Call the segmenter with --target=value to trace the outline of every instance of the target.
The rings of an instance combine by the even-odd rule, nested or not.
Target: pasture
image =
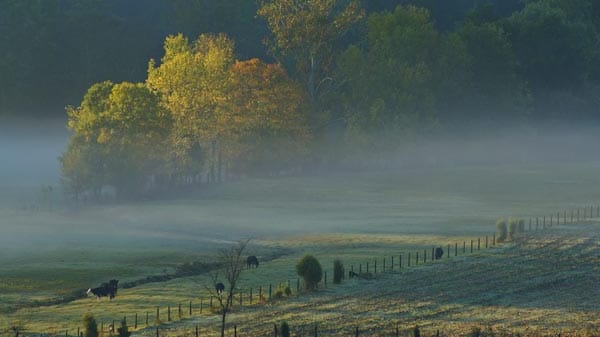
[[[404,252],[491,235],[497,217],[525,217],[555,214],[559,210],[597,204],[598,163],[564,163],[556,164],[491,167],[455,167],[244,180],[213,187],[186,199],[92,206],[74,212],[57,205],[51,209],[26,210],[7,202],[1,207],[0,304],[0,327],[20,320],[28,333],[75,331],[81,324],[82,315],[89,311],[105,322],[138,313],[142,317],[157,306],[164,308],[191,301],[197,304],[206,294],[204,287],[210,283],[208,275],[181,278],[119,290],[116,301],[110,303],[89,298],[51,306],[38,306],[65,296],[75,290],[96,286],[113,278],[126,282],[152,275],[171,274],[182,262],[213,261],[219,249],[241,238],[254,238],[248,254],[277,257],[254,271],[246,272],[240,285],[243,289],[263,287],[290,279],[295,281],[294,264],[303,253],[314,253],[331,274],[332,259],[341,258],[347,266]],[[556,296],[531,284],[523,269],[531,263],[540,269],[541,281],[551,278],[549,262],[543,257],[563,250],[557,246],[545,254],[521,253],[530,248],[526,245],[509,246],[475,254],[474,258],[460,258],[398,274],[386,274],[373,281],[354,280],[312,295],[303,295],[265,306],[245,308],[231,317],[246,332],[270,329],[274,321],[289,320],[292,326],[307,328],[314,321],[330,322],[329,331],[350,331],[354,315],[365,331],[383,332],[392,317],[405,325],[418,320],[425,329],[461,330],[488,319],[496,326],[518,328],[531,320],[541,329],[545,323],[572,328],[575,319],[599,323],[589,317],[598,314],[591,301],[598,298],[598,289],[584,280]],[[598,251],[590,242],[598,239],[596,231],[561,229],[568,234],[564,240],[583,240],[586,244],[573,244],[575,251]],[[168,328],[191,331],[190,323],[199,322],[209,335],[216,332],[216,317],[203,315],[184,322],[171,324]],[[562,280],[599,270],[565,265]],[[574,301],[576,289],[584,289],[590,296]],[[499,280],[510,280],[502,291]],[[536,294],[535,299],[521,296],[530,292]],[[562,235],[539,240],[559,240]],[[468,293],[473,281],[475,292]],[[527,304],[523,298],[528,298],[534,305]]]

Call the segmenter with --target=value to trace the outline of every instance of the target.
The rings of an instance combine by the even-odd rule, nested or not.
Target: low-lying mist
[[[596,186],[600,182],[597,146],[600,136],[597,128],[588,126],[556,126],[540,129],[523,127],[441,135],[403,144],[395,151],[384,154],[350,155],[334,168],[319,166],[293,176],[247,178],[204,188],[192,194],[134,202],[110,202],[99,205],[88,205],[75,209],[66,205],[60,187],[60,167],[58,158],[64,150],[69,136],[63,121],[5,123],[0,128],[0,211],[3,215],[0,220],[0,241],[5,253],[49,249],[97,247],[191,250],[245,237],[265,238],[323,232],[355,232],[364,233],[465,235],[474,232],[487,233],[493,231],[493,222],[500,216],[531,216],[549,214],[557,209],[587,205],[598,200]],[[42,186],[54,186],[50,202],[42,205]]]

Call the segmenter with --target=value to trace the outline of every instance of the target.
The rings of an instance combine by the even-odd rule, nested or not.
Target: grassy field
[[[39,211],[23,210],[7,187],[0,210],[1,245],[0,264],[0,326],[15,320],[24,322],[30,332],[57,332],[76,329],[84,312],[89,311],[106,320],[136,312],[141,316],[156,306],[174,305],[203,297],[208,277],[184,278],[120,291],[118,300],[112,303],[98,303],[90,298],[56,306],[29,308],[34,302],[56,299],[75,290],[95,286],[112,278],[128,281],[151,275],[171,274],[179,264],[192,261],[213,261],[217,251],[239,238],[253,237],[252,254],[265,255],[284,249],[290,253],[246,275],[243,284],[254,288],[294,278],[294,263],[305,251],[318,254],[324,265],[330,267],[334,257],[357,264],[398,253],[422,249],[491,234],[496,219],[501,216],[523,217],[554,214],[558,210],[596,204],[600,165],[562,163],[553,166],[469,167],[410,170],[249,180],[229,183],[203,192],[190,199],[88,207],[73,213],[55,205],[52,210],[42,207]],[[390,306],[414,307],[403,322],[413,319],[429,310],[445,312],[439,316],[451,322],[447,312],[463,312],[499,310],[495,305],[489,308],[482,304],[470,304],[468,299],[443,302],[443,307],[436,307],[411,297],[400,298],[382,292],[390,298]],[[336,315],[355,314],[341,309],[345,302],[359,310],[359,303],[371,301],[367,298],[352,302],[351,295],[365,293],[364,289],[354,288],[360,281],[352,281],[347,285],[326,290],[314,300],[336,309]],[[512,262],[495,271],[496,257],[486,252],[485,259],[469,259],[469,264],[480,263],[476,269],[491,275],[500,271],[507,275],[518,274],[520,262],[515,256],[500,259]],[[421,275],[422,285],[406,285],[403,275],[389,274],[376,281],[385,285],[376,287],[379,291],[393,284],[400,290],[434,287],[431,273]],[[285,301],[301,307],[312,308],[307,296]],[[558,306],[542,308],[543,302],[532,315],[552,316],[550,310]],[[38,188],[34,186],[18,197],[35,199]],[[286,312],[287,308],[271,305],[273,315]],[[460,280],[449,280],[461,295]],[[248,322],[264,309],[248,312]],[[297,316],[319,316],[309,311],[303,314],[297,309]],[[569,306],[570,301],[560,296],[557,302]],[[211,326],[211,319],[203,316],[202,325]],[[239,324],[259,332],[262,327]],[[470,287],[469,278],[464,276],[464,288]],[[509,315],[512,306],[501,306]],[[373,324],[373,332],[378,324],[365,322],[365,328]],[[584,231],[579,231],[582,240],[588,237]],[[481,288],[483,292],[494,299],[489,290]],[[434,327],[427,320],[423,320],[425,327]],[[453,259],[442,266],[461,262]],[[414,269],[426,272],[428,267]],[[578,273],[579,265],[571,271]]]
[[[405,268],[399,272],[396,258],[395,271],[379,272],[373,280],[345,280],[342,285],[331,285],[312,294],[301,293],[265,304],[256,304],[237,308],[230,318],[231,324],[238,324],[240,333],[251,335],[266,335],[274,324],[287,319],[295,333],[302,335],[310,332],[316,321],[324,335],[349,335],[358,324],[364,335],[391,334],[397,323],[404,334],[417,323],[429,335],[440,329],[444,335],[461,335],[475,326],[500,332],[541,333],[583,333],[587,328],[600,328],[600,288],[600,226],[595,222],[578,225],[565,225],[532,234],[517,242],[479,251],[463,253],[438,261]],[[136,312],[141,322],[137,335],[154,336],[154,329],[144,329],[145,312],[150,312],[150,324],[154,325],[155,307],[161,306],[162,330],[169,336],[190,335],[195,324],[199,324],[203,335],[218,335],[218,317],[207,312],[205,285],[211,285],[207,275],[119,290],[118,300],[98,302],[90,298],[63,305],[20,310],[7,316],[6,321],[22,321],[31,333],[46,332],[59,335],[68,329],[74,332],[83,313],[90,312],[105,323],[126,315],[131,323]],[[390,254],[406,253],[434,243],[443,244],[450,242],[440,238],[364,235],[329,236],[323,236],[316,242],[313,237],[294,238],[296,253],[264,264],[259,269],[245,271],[241,285],[246,294],[244,301],[248,301],[248,288],[253,287],[255,296],[259,285],[265,289],[268,284],[291,279],[295,291],[294,262],[306,251],[318,256],[331,278],[332,260],[338,258],[345,262],[347,268],[371,261],[371,273],[375,259],[381,264],[384,255],[390,263]],[[176,307],[179,302],[184,304],[184,320],[178,320]],[[174,323],[166,323],[166,308],[170,304]],[[187,301],[193,301],[195,314],[188,318]],[[198,312],[200,298],[204,298],[204,315]]]

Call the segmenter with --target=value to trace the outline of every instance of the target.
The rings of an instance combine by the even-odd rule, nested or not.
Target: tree
[[[305,84],[313,114],[317,112],[320,92],[327,81],[331,81],[331,72],[335,54],[334,45],[357,22],[364,16],[364,12],[361,8],[359,0],[322,0],[308,1],[286,0],[261,0],[259,9],[257,13],[266,20],[272,36],[266,41],[271,54],[283,63],[287,60],[293,64],[296,76]],[[319,122],[319,116],[313,116],[311,123]]]
[[[94,85],[87,92],[80,106],[76,108],[71,107],[67,108],[68,118],[68,126],[74,133],[69,143],[67,151],[61,158],[63,181],[76,198],[86,191],[92,191],[96,197],[103,186],[113,186],[122,197],[131,197],[143,193],[151,177],[160,174],[163,166],[164,151],[162,147],[170,128],[170,118],[159,105],[158,97],[143,84],[102,82]]]
[[[83,325],[84,331],[83,333],[84,337],[98,337],[99,333],[98,332],[98,328],[97,323],[95,319],[91,313],[86,313],[83,317]]]
[[[412,136],[416,133],[434,129],[437,124],[435,105],[433,73],[439,49],[439,35],[434,28],[427,10],[409,6],[399,6],[392,12],[373,13],[367,20],[367,42],[366,47],[352,46],[342,53],[338,62],[337,77],[343,79],[344,84],[340,90],[338,99],[346,114],[347,140],[362,149],[396,149],[402,140]]]
[[[317,284],[321,281],[322,277],[322,268],[318,260],[313,256],[307,254],[300,260],[296,266],[296,273],[304,279],[306,289],[311,290],[316,288]]]
[[[238,283],[242,271],[246,265],[246,261],[243,257],[244,252],[249,242],[249,240],[238,241],[237,245],[230,248],[221,250],[218,259],[223,268],[223,272],[228,284],[226,286],[225,291],[220,291],[214,288],[218,280],[218,274],[213,275],[213,284],[206,287],[217,299],[221,309],[221,337],[225,337],[225,329],[226,317],[231,309],[233,302],[234,292]]]
[[[200,35],[193,44],[181,34],[167,37],[164,47],[165,53],[158,67],[152,59],[149,64],[147,84],[161,97],[162,106],[172,114],[174,127],[170,136],[170,140],[177,165],[174,173],[192,178],[203,172],[205,167],[208,167],[210,181],[220,181],[222,164],[222,145],[225,137],[219,125],[224,125],[219,121],[226,113],[231,77],[230,69],[233,62],[233,41],[223,34],[215,35]]]
[[[221,120],[225,124],[220,126],[229,144],[226,148],[228,157],[232,162],[234,169],[244,172],[277,172],[297,166],[301,160],[308,152],[308,144],[311,138],[311,133],[307,124],[305,96],[300,87],[288,77],[283,68],[278,64],[268,64],[256,59],[245,61],[237,61],[232,68],[231,106],[228,117]]]

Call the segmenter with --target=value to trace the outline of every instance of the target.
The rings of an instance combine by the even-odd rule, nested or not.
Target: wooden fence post
[[[210,298],[210,310],[212,310],[213,306],[213,295],[211,295]]]
[[[355,337],[359,337],[359,328],[360,327],[356,326],[355,333]]]
[[[201,297],[200,302],[200,314],[204,313],[203,312],[203,300]]]
[[[457,256],[458,252],[458,243],[455,243],[455,256]]]
[[[386,270],[386,260],[384,256],[383,260],[383,264],[382,269],[383,267],[383,272],[387,271]]]
[[[190,301],[189,304],[189,316],[192,316],[192,301]]]
[[[466,252],[466,241],[463,241],[463,254],[467,253]]]
[[[234,337],[237,337],[237,326],[238,325],[234,324]]]
[[[324,271],[324,286],[326,289],[327,285],[327,271]]]
[[[180,320],[182,317],[182,308],[181,303],[179,303],[178,308],[178,316]]]
[[[424,263],[426,263],[426,255],[427,249],[424,249],[423,260]]]
[[[488,246],[488,237],[486,234],[485,239],[485,247],[487,250]]]
[[[479,252],[480,248],[480,241],[481,241],[479,237],[477,240],[478,245],[477,243],[477,249]]]
[[[269,295],[268,300],[271,301],[272,293],[272,284],[269,284]]]
[[[263,296],[262,295],[262,286],[259,286],[259,303],[262,303]]]
[[[450,244],[448,244],[447,249],[447,257],[449,260],[450,256]]]
[[[411,257],[410,256],[410,252],[408,253],[407,266],[410,267],[410,263]]]
[[[529,222],[529,231],[532,231],[532,220],[530,217]]]
[[[402,256],[400,253],[399,258],[399,269],[402,269]]]
[[[156,314],[156,323],[158,324],[160,321],[160,310],[158,306],[157,305]]]
[[[560,225],[560,212],[557,213],[556,224],[557,226]]]
[[[138,323],[138,315],[139,314],[135,313],[134,328],[135,329],[137,329]]]
[[[249,302],[250,304],[254,303],[251,301],[253,301],[252,296],[252,288],[250,288],[249,295]]]
[[[240,290],[239,299],[239,305],[242,306],[243,304],[243,290]]]
[[[473,253],[473,240],[471,240],[470,243],[470,253]]]
[[[543,229],[547,228],[546,227],[546,218],[547,217],[543,216]]]
[[[366,265],[366,271],[368,274],[369,270],[369,262],[367,262]]]
[[[572,225],[573,223],[574,217],[574,213],[572,209],[571,210],[570,214],[571,212],[570,221]]]
[[[198,324],[196,324],[195,329],[195,337],[199,337],[199,329]]]
[[[435,262],[435,247],[432,247],[431,261],[434,262]]]
[[[362,273],[362,264],[359,264],[359,274]]]
[[[550,218],[550,227],[552,227],[553,223],[553,216],[551,213]]]
[[[496,243],[495,232],[493,234],[492,246],[495,246]]]
[[[314,330],[314,337],[318,337],[317,323],[315,323]]]
[[[156,337],[159,337],[159,328],[157,325],[156,330]]]
[[[168,312],[168,316],[167,318],[170,323],[171,319],[171,309],[169,304],[168,306],[168,310],[167,314]]]
[[[374,274],[377,274],[377,259],[375,259],[374,264]]]
[[[391,255],[391,269],[389,270],[393,271],[394,267],[394,257],[395,256]]]
[[[418,255],[418,250],[415,254],[416,258],[415,256],[415,265],[418,265],[418,260],[419,262]]]
[[[277,337],[278,333],[277,325],[275,323],[274,325],[274,337]]]
[[[539,226],[539,219],[540,218],[536,217],[536,225],[535,229],[538,230]]]

